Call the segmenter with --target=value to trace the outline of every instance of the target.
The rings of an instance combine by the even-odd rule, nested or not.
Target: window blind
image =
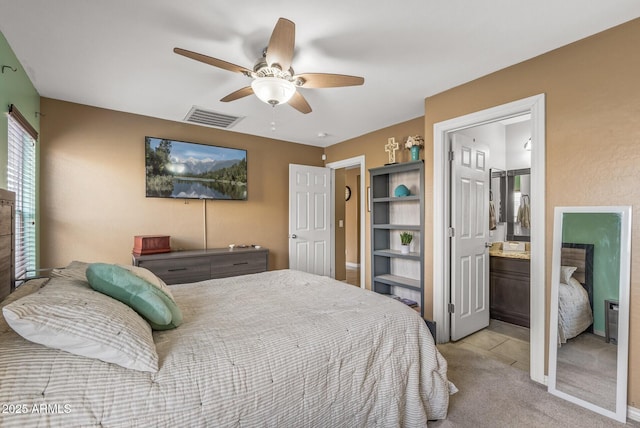
[[[8,148],[7,185],[8,189],[16,194],[15,213],[15,271],[16,285],[20,284],[31,276],[35,276],[36,268],[35,256],[36,252],[36,165],[35,158],[37,134],[33,128],[26,129],[21,122],[27,122],[12,105],[8,117]]]

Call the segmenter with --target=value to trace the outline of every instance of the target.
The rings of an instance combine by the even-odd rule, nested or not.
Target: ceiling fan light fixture
[[[292,97],[296,91],[295,85],[291,81],[276,77],[258,77],[252,81],[251,86],[256,96],[264,102],[274,106],[280,104],[287,103]]]

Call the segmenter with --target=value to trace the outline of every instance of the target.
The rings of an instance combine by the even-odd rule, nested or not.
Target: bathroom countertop
[[[502,257],[510,259],[531,260],[531,253],[528,241],[524,245],[525,251],[503,251],[503,247],[504,243],[500,242],[494,242],[489,251],[489,256],[494,257]]]
[[[495,249],[491,248],[489,251],[489,255],[492,257],[499,257],[508,258],[521,259],[530,260],[530,251],[516,252],[504,251],[500,249]]]

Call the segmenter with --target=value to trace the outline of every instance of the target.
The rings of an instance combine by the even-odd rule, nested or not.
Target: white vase
[[[401,254],[409,254],[410,250],[410,245],[401,244]]]

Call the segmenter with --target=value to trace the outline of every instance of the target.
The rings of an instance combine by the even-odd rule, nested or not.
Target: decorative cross
[[[394,137],[388,138],[388,142],[385,146],[385,151],[388,152],[389,156],[389,164],[393,164],[396,163],[395,158],[395,152],[399,149],[399,145],[398,142],[396,142]]]

